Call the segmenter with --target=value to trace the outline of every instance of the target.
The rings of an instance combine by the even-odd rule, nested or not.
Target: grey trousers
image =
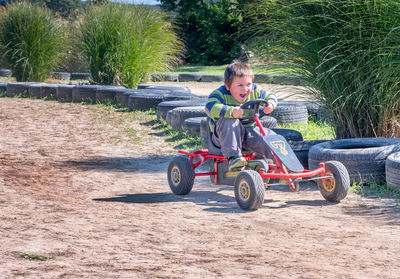
[[[246,151],[255,152],[266,157],[266,158],[273,159],[272,153],[267,145],[264,141],[261,132],[257,126],[246,128],[242,125],[239,119],[231,118],[221,118],[216,123],[215,130],[212,136],[212,139],[215,145],[219,146],[224,157],[242,156],[242,151]],[[266,135],[276,134],[274,131],[264,128]]]

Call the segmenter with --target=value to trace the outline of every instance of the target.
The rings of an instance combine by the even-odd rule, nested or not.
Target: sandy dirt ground
[[[27,99],[0,98],[0,278],[272,278],[400,278],[400,224],[399,207],[395,199],[371,199],[352,194],[339,204],[325,202],[313,184],[307,185],[298,193],[292,193],[285,187],[271,188],[266,193],[264,204],[259,210],[250,212],[240,210],[235,201],[232,186],[211,186],[207,177],[197,178],[192,192],[186,196],[174,196],[169,189],[166,172],[169,161],[176,151],[149,122],[146,117],[96,106]]]

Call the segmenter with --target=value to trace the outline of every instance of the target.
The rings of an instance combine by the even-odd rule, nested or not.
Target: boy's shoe
[[[240,156],[234,156],[236,157],[231,157],[228,162],[229,162],[229,171],[233,171],[231,170],[235,169],[244,167],[247,163],[246,159],[244,157]]]

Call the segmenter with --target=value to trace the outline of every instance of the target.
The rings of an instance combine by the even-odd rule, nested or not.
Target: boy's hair
[[[224,79],[225,83],[229,86],[232,84],[234,77],[241,77],[246,76],[251,77],[252,80],[254,80],[254,74],[251,68],[244,63],[238,60],[234,60],[230,65],[228,65],[225,71],[224,75]]]

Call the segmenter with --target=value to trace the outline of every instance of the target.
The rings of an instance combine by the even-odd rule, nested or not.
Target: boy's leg
[[[245,137],[243,143],[243,149],[249,151],[256,152],[264,156],[268,159],[273,159],[273,156],[268,146],[265,142],[262,134],[258,127],[248,127],[250,128],[245,128]],[[275,132],[270,129],[264,128],[266,135],[276,134]]]
[[[228,158],[233,157],[242,156],[242,143],[244,139],[245,129],[238,119],[230,118],[221,118],[216,122],[215,131],[212,136],[213,141],[216,145],[221,147],[221,151],[224,157]]]

